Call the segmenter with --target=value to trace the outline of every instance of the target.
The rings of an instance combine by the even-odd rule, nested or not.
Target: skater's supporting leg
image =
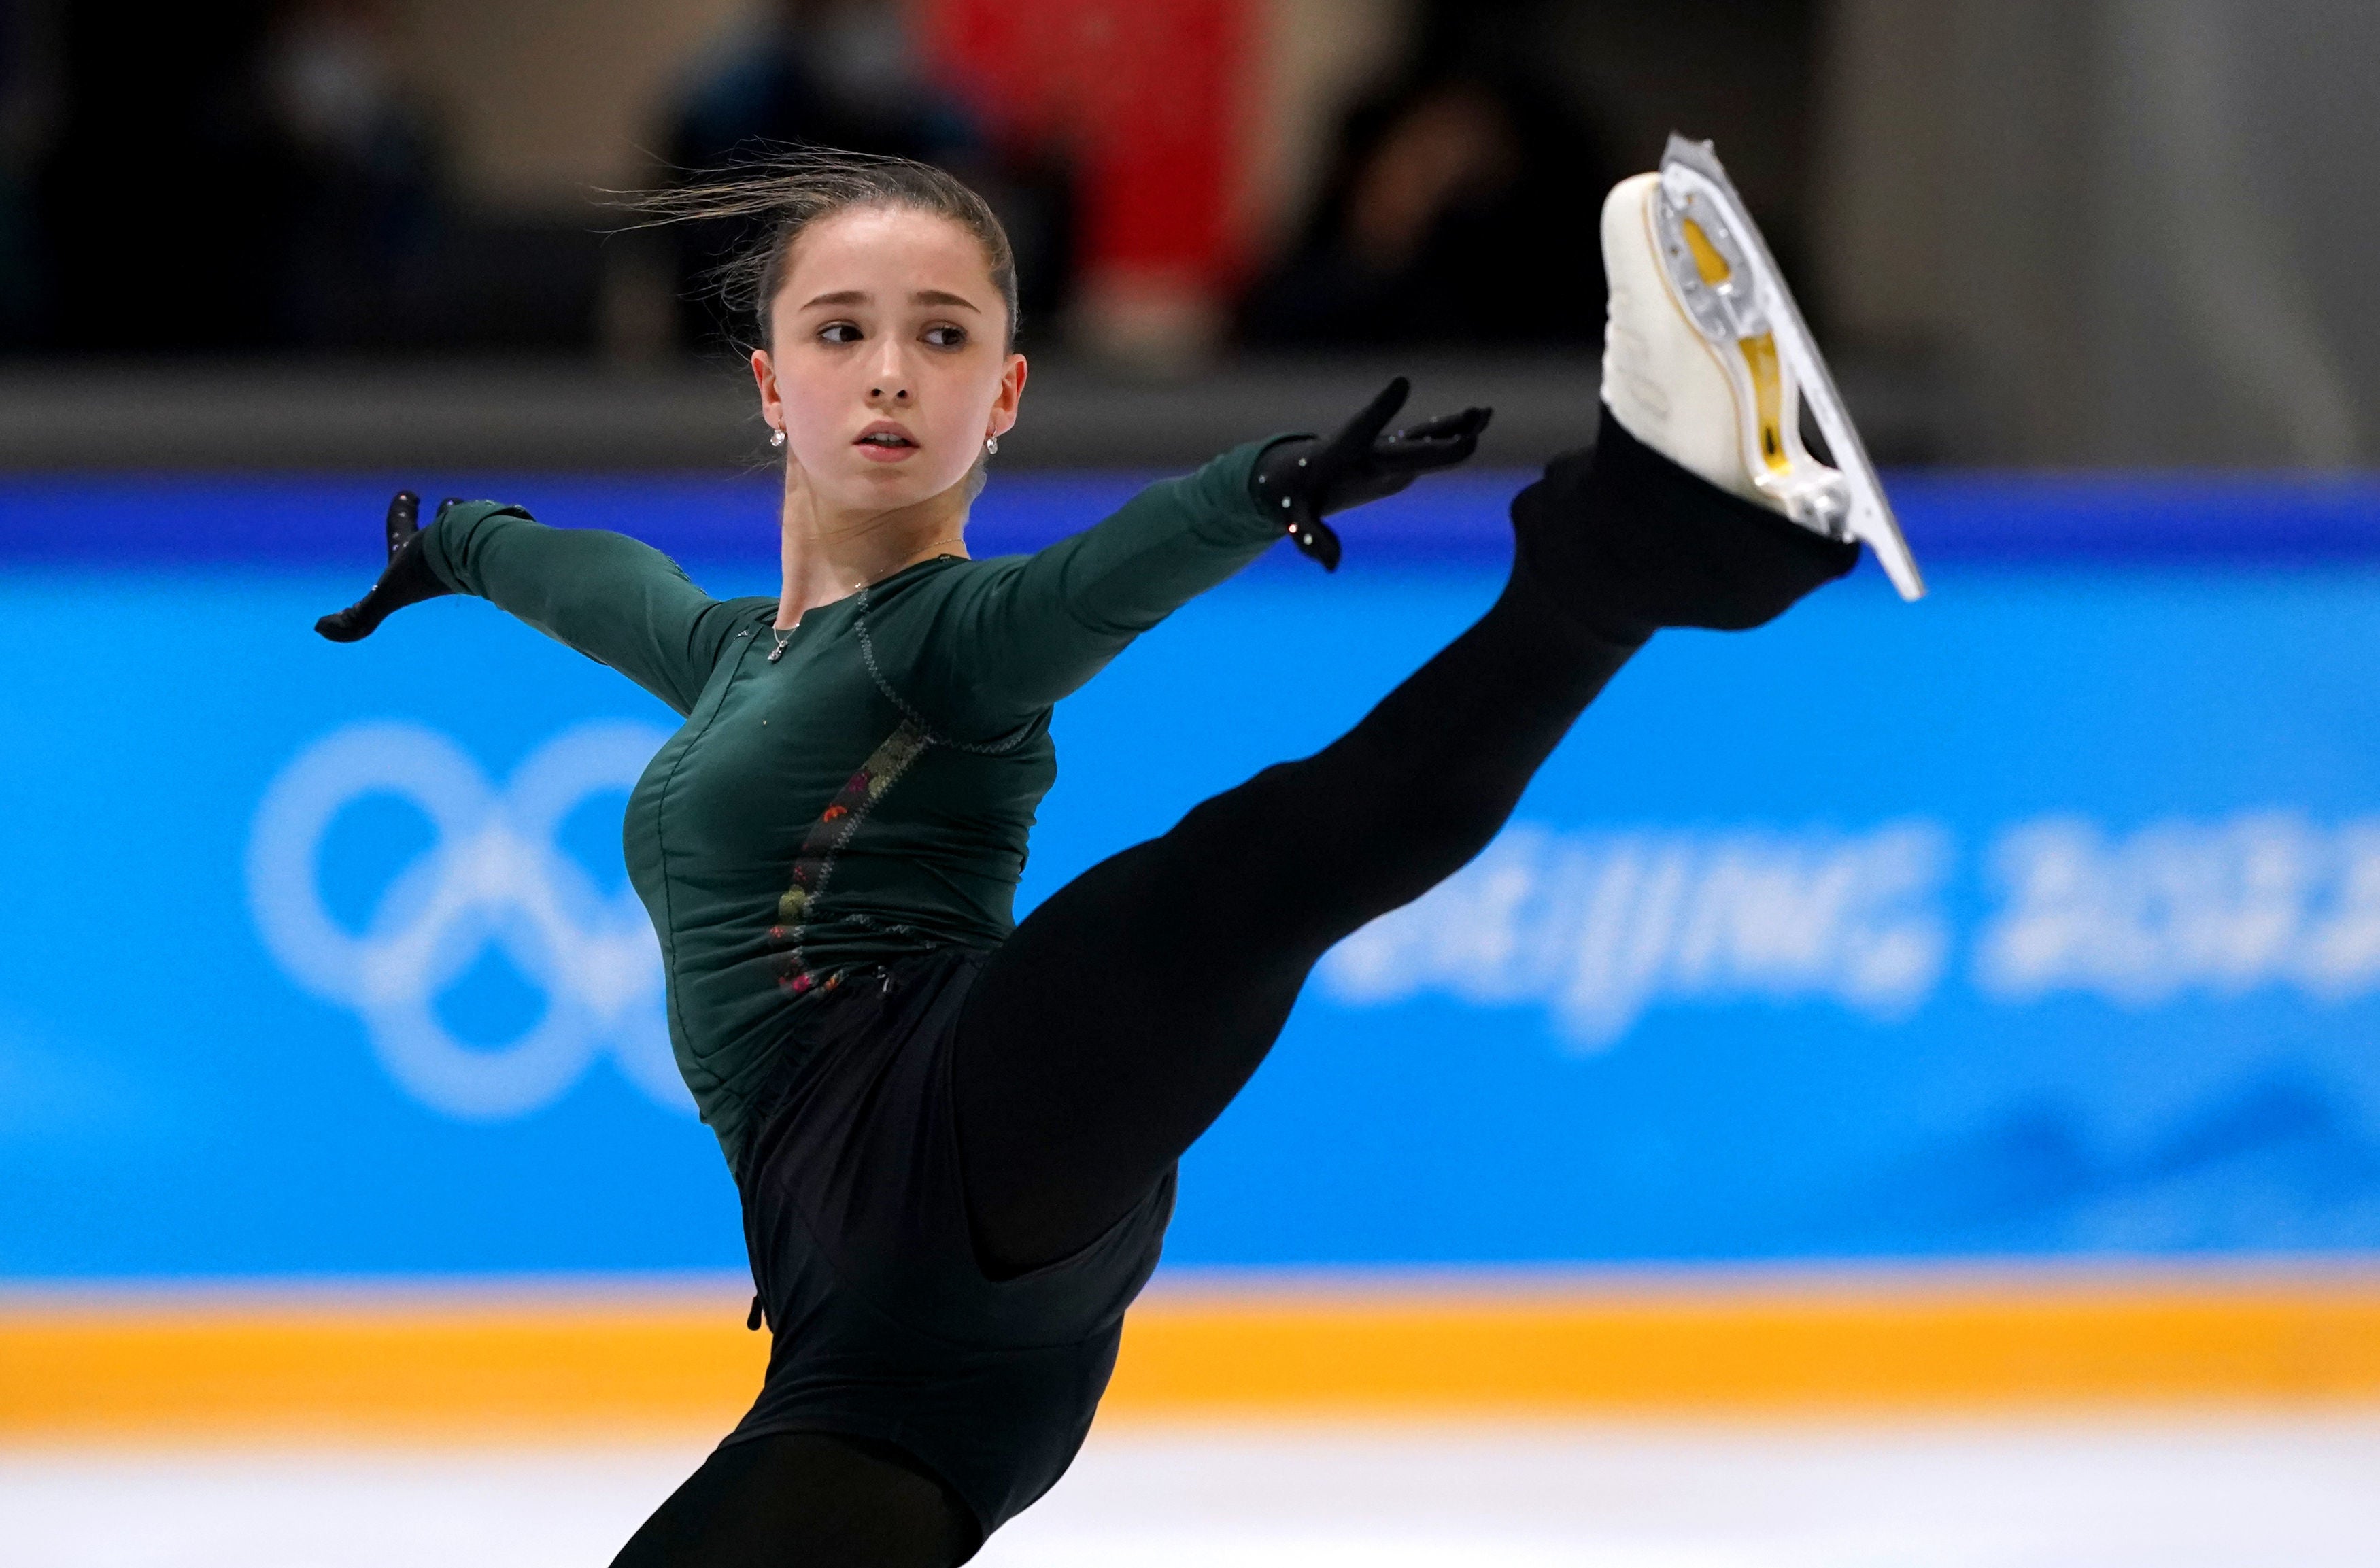
[[[976,1527],[965,1509],[945,1489],[886,1450],[824,1434],[788,1433],[730,1443],[719,1449],[660,1508],[614,1559],[613,1568],[946,1568],[965,1559],[977,1546]]]
[[[1236,1093],[1268,1051],[1314,962],[1338,940],[1449,876],[1491,841],[1545,758],[1624,660],[1658,626],[1755,626],[1854,564],[1857,547],[1828,541],[1680,470],[1607,418],[1598,452],[1559,461],[1513,504],[1518,550],[1512,580],[1488,614],[1390,694],[1348,735],[1312,758],[1275,767],[1195,808],[1172,831],[1099,864],[1046,901],[987,965],[957,1036],[955,1076],[961,1149],[978,1246],[995,1273],[1023,1272],[1085,1246],[1141,1197]]]

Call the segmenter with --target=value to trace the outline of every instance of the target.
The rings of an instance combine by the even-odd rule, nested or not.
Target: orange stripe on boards
[[[1425,1294],[1160,1291],[1134,1309],[1105,1410],[1115,1417],[1903,1410],[2151,1401],[2380,1400],[2380,1276],[2268,1284],[2032,1285],[1987,1291],[1947,1285]],[[0,1437],[348,1435],[438,1440],[716,1436],[734,1424],[759,1388],[768,1346],[727,1300],[527,1302],[448,1298],[394,1307],[327,1300],[187,1303],[150,1296],[95,1304],[0,1307]]]
[[[157,1315],[106,1310],[91,1315],[0,1313],[0,1434],[103,1435],[119,1432],[231,1434],[346,1433],[372,1436],[589,1437],[724,1433],[758,1393],[767,1356],[767,1336],[747,1332],[733,1307],[706,1305],[698,1308],[501,1307],[374,1312],[323,1307]]]
[[[2057,1290],[1985,1296],[1959,1293],[1630,1299],[1378,1300],[1337,1298],[1248,1304],[1147,1302],[1128,1319],[1123,1355],[1105,1408],[1115,1415],[1244,1410],[1451,1413],[1970,1407],[2001,1404],[2224,1399],[2331,1400],[2380,1398],[2380,1281],[2356,1285],[2177,1294]]]

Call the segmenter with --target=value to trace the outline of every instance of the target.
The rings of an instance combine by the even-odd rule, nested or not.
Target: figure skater
[[[1651,226],[1652,175],[1619,186],[1604,214],[1612,319],[1597,445],[1554,461],[1511,504],[1517,546],[1509,579],[1488,613],[1323,751],[1269,768],[1075,879],[1017,925],[1011,911],[1036,808],[1055,776],[1050,709],[1167,614],[1287,538],[1330,565],[1339,546],[1324,519],[1470,456],[1489,413],[1475,407],[1387,433],[1407,393],[1401,378],[1333,435],[1258,441],[1143,491],[1109,519],[1029,556],[971,560],[963,536],[970,504],[1026,391],[1010,248],[990,209],[953,177],[914,163],[819,153],[665,198],[665,217],[759,218],[766,234],[735,275],[762,414],[784,459],[778,596],[714,601],[662,554],[620,534],[548,528],[497,502],[447,503],[417,532],[411,494],[391,506],[386,572],[361,602],[318,624],[335,641],[364,638],[395,609],[443,593],[474,593],[630,677],[685,718],[633,791],[625,823],[626,866],[660,936],[675,1058],[736,1179],[770,1358],[762,1392],[739,1426],[622,1550],[617,1565],[954,1565],[1059,1479],[1082,1442],[1114,1362],[1123,1316],[1156,1265],[1182,1156],[1264,1061],[1313,965],[1334,942],[1447,878],[1491,841],[1540,764],[1612,675],[1660,627],[1753,628],[1855,565],[1860,547],[1782,516],[1775,458],[1734,438],[1742,381],[1668,290]],[[1827,478],[1792,442],[1797,483]]]

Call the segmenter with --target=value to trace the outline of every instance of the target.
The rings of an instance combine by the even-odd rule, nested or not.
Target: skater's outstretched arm
[[[1330,568],[1337,565],[1340,544],[1321,518],[1402,490],[1424,473],[1458,465],[1473,455],[1490,411],[1474,407],[1384,436],[1409,389],[1401,376],[1330,439],[1294,436],[1237,448],[1187,477],[1153,483],[1105,521],[1029,556],[976,563],[960,577],[938,614],[959,655],[925,675],[936,688],[919,693],[929,713],[979,737],[1006,732],[1082,686],[1134,639],[1198,593],[1219,585],[1286,536]]]
[[[734,608],[705,594],[667,556],[627,536],[600,530],[554,529],[537,523],[521,508],[486,501],[444,502],[429,528],[414,529],[419,499],[402,492],[392,502],[387,524],[388,565],[372,590],[358,603],[316,623],[319,633],[336,641],[353,641],[370,634],[390,613],[427,599],[458,591],[482,597],[582,653],[623,673],[682,714],[690,711],[733,628]]]

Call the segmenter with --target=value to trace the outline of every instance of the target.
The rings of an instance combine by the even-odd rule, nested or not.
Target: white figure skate
[[[1613,188],[1603,211],[1602,239],[1610,296],[1603,397],[1628,432],[1688,470],[1831,539],[1857,539],[1872,549],[1904,601],[1921,598],[1925,585],[1823,359],[1772,256],[1709,144],[1670,137],[1659,173],[1636,176]],[[1807,450],[1798,425],[1804,396],[1836,468],[1821,464]]]

